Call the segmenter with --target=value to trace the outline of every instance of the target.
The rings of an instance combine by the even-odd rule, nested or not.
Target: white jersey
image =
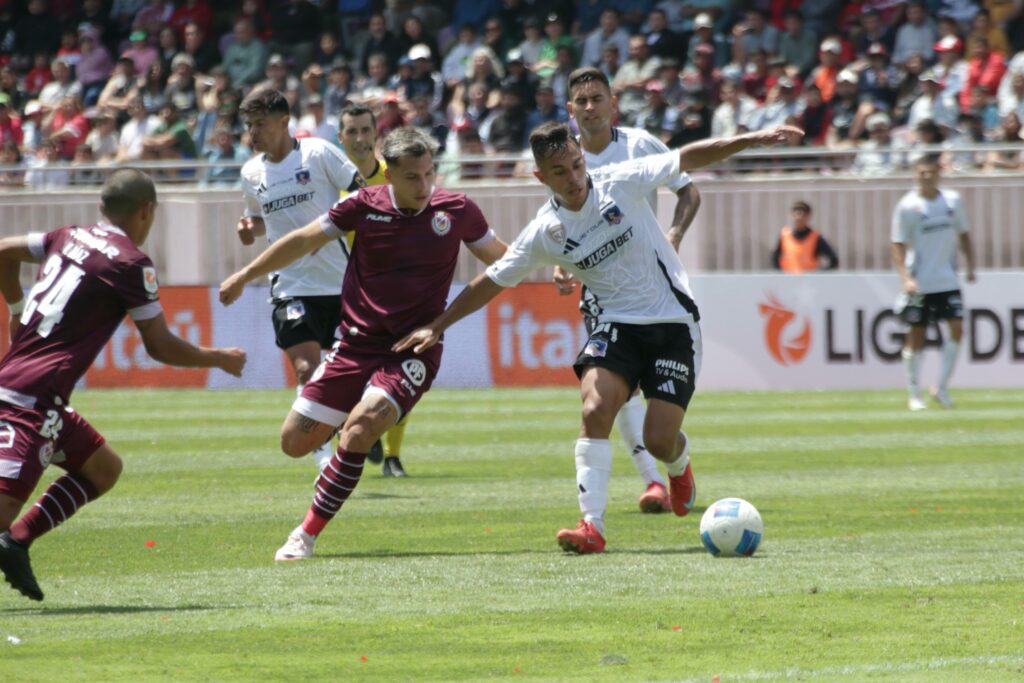
[[[340,192],[355,189],[360,181],[357,168],[340,149],[322,139],[304,138],[296,141],[294,149],[280,163],[270,163],[262,153],[250,159],[242,168],[242,183],[246,204],[244,215],[264,218],[267,239],[271,243],[317,219],[336,203]],[[282,270],[270,275],[272,299],[301,296],[339,295],[348,257],[347,246],[339,240],[327,244],[314,253],[305,255]]]
[[[516,239],[502,258],[487,268],[486,275],[499,286],[514,287],[537,267],[557,264],[575,275],[586,287],[582,308],[599,323],[653,324],[698,321],[699,313],[688,285],[688,278],[677,256],[663,233],[646,198],[650,191],[677,179],[680,175],[678,150],[603,167],[590,172],[590,186],[585,203],[579,212],[572,212],[551,198]]]
[[[959,236],[968,230],[959,193],[951,190],[941,190],[935,199],[926,199],[915,190],[903,195],[893,213],[891,242],[904,244],[906,248],[905,266],[918,285],[918,291],[923,294],[945,292],[959,289],[956,262]]]
[[[623,127],[612,127],[612,141],[598,155],[583,150],[588,169],[596,169],[609,165],[643,157],[654,154],[660,154],[670,151],[666,145],[643,129]],[[684,171],[665,185],[674,193],[688,185],[693,181]],[[657,187],[649,193],[648,198],[652,211],[657,215]]]

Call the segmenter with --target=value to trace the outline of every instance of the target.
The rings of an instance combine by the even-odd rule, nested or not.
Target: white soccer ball
[[[702,543],[709,553],[717,557],[752,556],[762,540],[764,526],[760,514],[752,504],[740,498],[726,498],[715,502],[703,514],[700,524],[700,531]]]

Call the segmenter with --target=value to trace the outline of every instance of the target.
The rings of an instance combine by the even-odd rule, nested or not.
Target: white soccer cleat
[[[945,388],[932,388],[930,392],[931,397],[943,407],[949,409],[954,407],[954,403]]]
[[[306,533],[300,526],[293,530],[288,537],[286,543],[276,552],[274,560],[279,562],[284,561],[303,560],[312,558],[316,537]]]
[[[922,411],[927,409],[927,405],[921,398],[916,396],[911,396],[908,401],[908,407],[910,411],[915,412]]]

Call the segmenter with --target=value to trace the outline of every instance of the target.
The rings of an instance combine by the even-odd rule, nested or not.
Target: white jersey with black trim
[[[280,163],[270,163],[263,153],[253,157],[242,168],[242,183],[246,204],[244,215],[264,218],[267,239],[271,243],[317,219],[336,203],[340,192],[357,189],[362,182],[356,167],[340,149],[324,140],[313,138],[297,139],[293,149]],[[327,244],[316,252],[305,256],[270,276],[272,299],[300,296],[339,295],[348,258],[347,247],[341,239]]]
[[[919,293],[926,294],[959,290],[956,261],[960,235],[969,232],[959,192],[942,189],[934,199],[922,197],[916,189],[904,195],[895,208],[892,221],[891,242],[904,244],[906,248],[905,266],[917,283]]]
[[[558,265],[574,274],[586,287],[586,314],[595,318],[597,323],[615,322],[637,324],[698,321],[699,313],[688,284],[688,278],[677,256],[663,233],[647,200],[647,192],[679,178],[679,152],[675,151],[602,167],[589,172],[590,186],[584,206],[576,213],[550,199],[538,212],[537,216],[520,234],[502,258],[487,268],[486,275],[499,286],[513,287],[536,268],[547,265]]]
[[[609,165],[656,154],[660,154],[670,151],[666,145],[643,129],[624,127],[612,127],[612,140],[601,152],[596,154],[583,150],[587,168],[593,170]],[[674,193],[692,183],[692,179],[684,171],[665,185]],[[649,193],[648,198],[652,211],[657,215],[657,187]]]

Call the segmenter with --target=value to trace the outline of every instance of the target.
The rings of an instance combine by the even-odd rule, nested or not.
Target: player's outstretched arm
[[[666,234],[674,250],[678,252],[682,239],[694,219],[701,204],[701,196],[695,184],[691,183],[677,191],[677,202],[671,227]]]
[[[479,260],[487,265],[491,264],[499,259],[504,255],[508,248],[507,244],[497,237],[480,246],[467,246],[472,254]]]
[[[724,160],[739,152],[756,145],[770,146],[791,143],[802,139],[804,131],[794,126],[783,125],[730,137],[709,139],[692,143],[679,149],[680,157],[680,171],[687,171]]]
[[[281,269],[301,257],[318,249],[334,239],[321,230],[319,219],[304,227],[290,233],[271,245],[248,265],[229,277],[221,284],[219,297],[222,304],[229,305],[239,298],[246,284],[253,280]]]
[[[417,329],[393,345],[392,350],[398,352],[411,348],[416,353],[420,353],[433,346],[439,341],[444,331],[456,322],[484,306],[501,292],[505,288],[493,281],[485,274],[481,274],[474,278],[470,283],[449,306],[446,310],[427,326]]]
[[[166,364],[182,367],[216,367],[234,376],[240,376],[246,361],[246,352],[239,348],[219,348],[197,347],[173,334],[167,326],[163,313],[148,320],[136,321],[136,325],[141,335],[147,352],[153,359]]]

